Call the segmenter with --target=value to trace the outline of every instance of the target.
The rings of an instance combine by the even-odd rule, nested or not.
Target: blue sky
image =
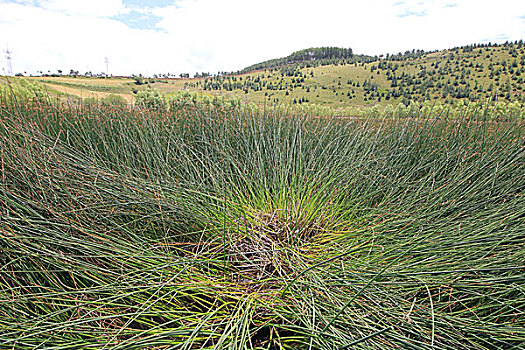
[[[156,30],[158,24],[162,19],[162,17],[149,13],[142,11],[131,10],[131,11],[111,17],[113,19],[121,22],[131,28],[140,29],[142,30],[147,29]]]
[[[105,56],[110,60],[109,72],[116,75],[170,73],[183,73],[233,71],[263,60],[287,55],[294,51],[315,46],[330,46],[351,47],[357,53],[377,55],[416,49],[434,50],[475,43],[525,39],[525,1],[511,0],[486,1],[480,0],[199,0],[0,0],[0,49],[4,50],[8,45],[12,53],[13,71],[33,73],[70,69],[97,72],[105,71]],[[0,58],[0,75],[8,63],[3,54]]]
[[[152,13],[152,9],[170,6],[176,4],[176,2],[172,0],[156,0],[152,1],[138,0],[122,0],[123,7],[129,9],[129,12],[125,12],[111,18],[122,22],[131,28],[140,29],[157,29],[157,25],[163,18]]]

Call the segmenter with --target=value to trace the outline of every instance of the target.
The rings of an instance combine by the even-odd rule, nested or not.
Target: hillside
[[[310,67],[322,65],[339,64],[343,63],[368,62],[375,61],[377,57],[362,55],[354,55],[352,48],[322,47],[318,48],[313,48],[297,51],[286,57],[269,60],[249,66],[237,72],[239,74],[249,73],[257,70],[278,69],[291,65],[301,65],[304,67]]]
[[[473,45],[441,51],[425,52],[417,50],[383,57],[356,55],[349,49],[323,48],[303,50],[286,57],[256,64],[242,70],[238,73],[195,78],[172,79],[162,78],[104,78],[63,76],[59,77],[32,77],[52,90],[78,97],[104,97],[110,94],[119,94],[131,102],[135,93],[152,87],[169,96],[175,95],[176,91],[183,90],[196,91],[205,95],[233,96],[260,104],[269,103],[297,104],[308,103],[336,108],[381,106],[416,103],[427,101],[452,104],[460,100],[469,101],[483,101],[492,100],[525,103],[524,79],[525,73],[525,47],[522,41],[500,45]]]
[[[215,77],[196,81],[187,85],[193,88],[214,92],[244,93],[249,98],[260,102],[264,100],[275,102],[294,103],[308,102],[341,107],[350,104],[365,106],[418,102],[430,100],[440,100],[445,103],[452,103],[456,100],[463,99],[473,101],[486,99],[525,102],[523,78],[525,71],[525,49],[522,42],[496,46],[474,45],[448,50],[429,53],[415,51],[373,60],[355,60],[352,64],[343,59],[330,65],[318,64],[314,65],[309,61],[292,64],[287,64],[260,72],[247,73],[239,76]]]

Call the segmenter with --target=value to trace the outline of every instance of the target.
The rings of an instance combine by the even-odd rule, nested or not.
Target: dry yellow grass
[[[87,90],[80,89],[64,86],[53,84],[48,83],[44,83],[45,86],[50,89],[67,94],[76,96],[82,98],[82,99],[87,98],[94,98],[101,99],[107,96],[113,94],[106,92],[99,92]],[[122,96],[129,103],[133,103],[134,99],[133,94],[115,94]]]

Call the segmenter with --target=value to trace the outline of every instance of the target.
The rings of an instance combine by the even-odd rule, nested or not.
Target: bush
[[[43,85],[38,83],[21,78],[16,78],[12,80],[6,80],[0,79],[0,95],[7,95],[16,96],[17,98],[33,100],[37,99],[40,100],[46,99],[49,97]]]
[[[190,92],[186,90],[182,90],[177,92],[175,96],[170,97],[169,101],[168,101],[170,109],[175,110],[183,108],[189,106],[196,106],[209,108],[226,109],[235,109],[240,107],[240,99],[236,97],[227,98],[223,96],[211,96],[200,94],[196,92]]]
[[[138,106],[158,111],[165,110],[167,109],[167,102],[165,97],[162,93],[157,90],[153,88],[148,88],[148,89],[138,92],[135,97],[135,105]]]

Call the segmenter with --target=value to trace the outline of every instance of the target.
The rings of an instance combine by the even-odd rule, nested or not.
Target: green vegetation
[[[102,98],[102,103],[107,105],[114,106],[119,106],[123,107],[127,106],[127,102],[122,96],[115,94],[110,94]]]
[[[183,90],[165,96],[153,87],[138,93],[135,102],[136,106],[165,111],[170,110],[175,110],[189,106],[204,108],[217,108],[224,111],[241,106],[246,109],[258,113],[265,110],[278,111],[282,113],[300,113],[318,116],[348,116],[364,118],[385,115],[389,117],[405,118],[420,114],[427,115],[438,115],[454,119],[463,118],[467,109],[470,120],[504,120],[509,117],[516,119],[525,118],[525,107],[520,102],[492,102],[486,103],[457,101],[452,105],[437,103],[429,101],[419,104],[412,102],[407,106],[401,103],[396,106],[388,105],[384,108],[379,105],[370,108],[350,107],[335,110],[327,106],[312,104],[300,104],[289,106],[278,104],[273,104],[266,106],[261,106],[252,102],[242,101],[235,96],[227,98],[223,96],[211,95]],[[109,95],[103,101],[113,96]]]
[[[120,93],[128,91],[125,87],[100,84],[87,84],[84,82],[74,82],[62,81],[56,79],[52,80],[52,84],[62,86],[88,90],[101,92]],[[50,81],[44,78],[45,79],[39,79],[39,82],[45,83]]]
[[[24,100],[44,99],[48,97],[48,93],[47,92],[42,85],[35,82],[24,79],[18,78],[19,79],[5,78],[0,76],[0,96],[6,96],[13,95]]]
[[[169,108],[65,104],[19,98],[3,93],[0,99],[0,344],[13,349],[350,349],[504,349],[519,348],[525,341],[524,202],[525,140],[519,117],[504,110],[494,121],[472,121],[467,109],[459,120],[435,114],[363,119],[326,118],[245,107],[203,108],[198,95],[186,95],[187,104],[171,104]]]
[[[158,110],[163,110],[167,108],[167,102],[165,96],[157,90],[149,88],[149,89],[138,92],[135,100],[135,104],[149,109]]]
[[[323,47],[318,48],[312,48],[295,52],[288,56],[283,58],[275,59],[270,60],[247,67],[236,73],[238,74],[249,73],[258,70],[264,70],[279,69],[286,66],[301,64],[307,67],[323,65],[341,64],[359,62],[365,62],[374,61],[376,58],[364,55],[354,55],[352,48]]]
[[[86,98],[82,100],[82,104],[88,106],[88,105],[93,106],[101,105],[106,106],[110,106],[127,107],[128,103],[122,96],[114,94],[110,94],[100,99],[101,100],[92,97],[90,98]]]
[[[354,57],[352,61],[340,59],[328,61],[322,60],[289,62],[288,58],[273,61],[276,65],[264,63],[247,68],[266,68],[266,70],[237,75],[224,75],[186,82],[187,87],[217,93],[231,93],[245,95],[247,99],[260,103],[264,101],[287,103],[311,103],[340,108],[356,106],[392,105],[431,102],[452,105],[460,101],[478,102],[499,101],[525,103],[525,47],[521,41],[502,45],[474,45],[438,52],[425,53],[421,51],[414,51],[396,55],[388,55],[383,58],[364,58]]]

